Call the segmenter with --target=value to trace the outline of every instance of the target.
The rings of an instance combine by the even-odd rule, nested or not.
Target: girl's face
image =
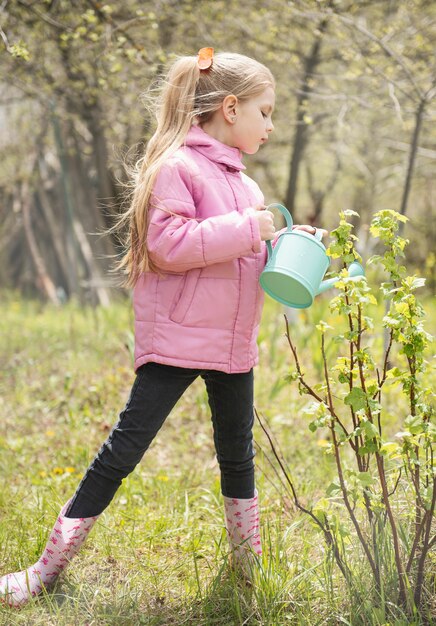
[[[230,129],[232,145],[247,154],[255,154],[258,150],[261,144],[265,143],[268,139],[269,135],[273,130],[272,115],[275,103],[275,93],[273,87],[267,87],[261,94],[250,99],[244,102],[239,102],[235,105],[234,122]]]

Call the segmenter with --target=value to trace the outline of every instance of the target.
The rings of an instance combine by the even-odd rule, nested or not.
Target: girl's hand
[[[313,226],[307,225],[295,225],[291,228],[294,230],[301,230],[308,233],[312,235],[315,235],[316,231],[320,232],[321,234],[321,238],[327,235],[328,235],[328,231],[324,229],[318,229]]]
[[[255,207],[256,211],[255,211],[254,215],[258,222],[261,240],[264,241],[273,239],[275,234],[274,215],[271,211],[265,210],[263,206]]]

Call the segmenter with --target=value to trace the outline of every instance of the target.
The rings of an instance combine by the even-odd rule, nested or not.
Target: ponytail
[[[157,107],[157,129],[149,141],[144,156],[137,161],[133,175],[134,187],[129,208],[117,223],[116,229],[128,222],[129,228],[126,244],[127,251],[116,268],[124,271],[128,275],[124,284],[128,287],[133,287],[141,274],[148,270],[156,270],[149,258],[147,248],[145,244],[148,227],[148,211],[155,179],[162,165],[183,143],[195,116],[194,111],[195,93],[200,73],[195,57],[181,57],[171,68],[163,85]]]

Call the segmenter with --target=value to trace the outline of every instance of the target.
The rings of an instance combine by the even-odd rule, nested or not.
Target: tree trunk
[[[91,184],[86,167],[82,160],[80,147],[73,123],[69,120],[60,125],[56,117],[57,142],[62,169],[62,175],[68,212],[70,251],[75,266],[76,278],[76,293],[80,293],[85,286],[95,301],[105,307],[109,302],[109,294],[107,290],[102,284],[102,272],[109,271],[110,263],[114,253],[114,248],[108,236],[103,235],[106,228],[97,200],[94,188]],[[94,237],[92,244],[89,240],[89,235]]]
[[[88,237],[93,237],[92,248],[96,258],[100,258],[101,268],[108,269],[110,264],[108,258],[113,254],[114,250],[110,237],[104,235],[106,228],[98,202],[95,188],[90,179],[88,171],[95,163],[85,163],[82,157],[82,147],[79,142],[73,123],[69,121],[64,123],[64,135],[67,139],[67,164],[74,200],[74,215],[81,222]]]
[[[306,114],[306,103],[312,90],[310,81],[315,70],[321,60],[320,55],[322,38],[328,26],[328,18],[324,18],[317,27],[317,34],[310,51],[308,55],[305,59],[303,77],[301,83],[301,89],[297,99],[297,105],[296,128],[294,138],[290,165],[288,185],[285,200],[285,204],[293,216],[294,222],[298,222],[296,215],[295,203],[297,192],[298,175],[304,152],[308,142],[308,126],[304,118]]]
[[[53,249],[56,256],[56,260],[63,278],[62,282],[62,286],[68,296],[70,296],[74,290],[74,285],[71,279],[71,273],[66,252],[65,221],[59,211],[56,214],[52,206],[51,200],[48,195],[45,186],[45,182],[42,178],[43,174],[40,167],[41,180],[35,193],[35,200],[39,205],[44,218],[44,222],[50,237],[50,244]],[[63,213],[63,206],[61,210]]]
[[[308,217],[308,223],[314,226],[320,226],[322,214],[326,197],[330,194],[336,184],[341,167],[341,163],[337,154],[336,156],[336,163],[330,177],[326,183],[323,189],[317,186],[315,178],[311,167],[309,163],[306,164],[306,172],[309,195],[310,195],[312,202],[312,210]]]
[[[47,271],[43,257],[39,250],[36,238],[34,235],[30,210],[32,195],[31,195],[28,181],[24,181],[21,189],[22,203],[23,224],[26,237],[30,252],[36,271],[38,281],[37,286],[48,299],[54,304],[59,305],[60,303],[57,295],[55,286]]]
[[[87,126],[92,136],[93,146],[93,153],[96,170],[97,182],[97,200],[100,205],[106,226],[111,226],[108,219],[116,211],[118,203],[117,192],[113,177],[109,168],[109,162],[107,144],[103,127],[101,123],[102,113],[98,104],[88,112],[87,122]]]
[[[86,264],[89,278],[88,281],[84,281],[84,286],[88,288],[95,299],[94,304],[98,304],[102,306],[108,306],[110,303],[110,298],[97,264],[94,258],[91,246],[87,238],[80,221],[74,218],[73,226],[76,237],[79,244],[81,253]]]
[[[418,145],[419,138],[426,102],[426,98],[422,98],[419,103],[418,107],[415,114],[415,124],[413,132],[409,155],[409,158],[407,172],[400,209],[400,213],[404,215],[406,214],[413,174],[414,167]],[[400,233],[401,233],[403,224],[401,221],[400,226]]]
[[[68,283],[70,286],[70,296],[74,294],[80,298],[80,289],[78,275],[78,254],[73,229],[73,218],[74,212],[73,197],[68,169],[67,157],[59,120],[52,105],[51,114],[51,120],[54,132],[54,136],[60,165],[60,179],[66,215],[65,224],[66,224],[65,235],[66,242],[65,251],[69,269],[68,276]]]

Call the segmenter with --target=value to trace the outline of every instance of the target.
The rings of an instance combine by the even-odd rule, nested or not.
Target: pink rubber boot
[[[94,524],[98,516],[86,518],[68,518],[64,516],[69,507],[69,501],[62,509],[52,530],[46,546],[42,555],[36,563],[25,570],[3,576],[0,580],[0,601],[14,607],[20,607],[26,604],[30,598],[39,594],[43,588],[53,584],[59,575],[67,566],[71,559],[75,556]]]
[[[233,559],[233,563],[243,565],[245,563],[253,561],[253,555],[261,556],[262,552],[260,536],[258,500],[257,490],[254,497],[250,499],[241,499],[224,497],[226,525],[230,546],[232,550]]]

